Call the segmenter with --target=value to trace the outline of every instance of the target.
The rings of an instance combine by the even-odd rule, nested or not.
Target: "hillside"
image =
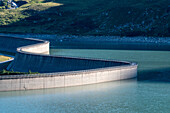
[[[0,62],[1,62],[11,59],[11,57],[7,57],[7,56],[0,55]]]
[[[3,9],[3,7],[0,8],[0,33],[31,33],[54,34],[59,34],[64,35],[62,34],[83,35],[108,35],[131,36],[162,36],[167,37],[165,36],[170,36],[170,0],[33,0],[29,2],[31,0],[15,0],[15,2],[19,4],[19,3],[23,2],[19,8],[15,9]]]

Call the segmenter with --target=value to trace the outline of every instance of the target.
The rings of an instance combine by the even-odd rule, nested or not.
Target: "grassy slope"
[[[30,74],[40,74],[37,72],[31,72],[31,71],[24,73],[26,72],[18,72],[10,71],[6,71],[5,69],[1,71],[0,72],[0,76],[5,75],[20,75],[27,74],[25,75]]]
[[[0,62],[5,61],[11,59],[11,57],[4,56],[0,55]]]
[[[111,35],[132,36],[140,35],[151,36],[170,36],[170,26],[169,28],[170,20],[170,10],[168,5],[170,4],[169,0],[35,0],[31,3],[26,4],[15,10],[0,10],[0,32],[7,33],[34,33],[65,34],[88,35]],[[49,1],[51,3],[45,3]],[[59,4],[53,4],[55,3],[61,3]]]

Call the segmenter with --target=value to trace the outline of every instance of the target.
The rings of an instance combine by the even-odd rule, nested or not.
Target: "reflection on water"
[[[34,112],[39,113],[46,112],[44,113],[61,112],[69,112],[67,113],[73,112],[77,113],[78,112],[149,112],[147,113],[154,112],[161,112],[168,113],[170,109],[170,98],[169,94],[170,90],[170,84],[168,83],[141,82],[137,82],[136,80],[127,80],[125,81],[120,81],[103,83],[90,85],[81,86],[64,88],[60,88],[40,90],[19,91],[7,92],[0,92],[0,108],[2,113],[5,112],[7,113],[11,111],[17,113],[22,112],[27,113]]]

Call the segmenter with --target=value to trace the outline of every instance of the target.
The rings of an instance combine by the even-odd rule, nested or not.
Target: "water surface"
[[[111,59],[121,61],[129,61],[138,63],[138,80],[148,79],[152,78],[155,79],[160,80],[159,78],[161,78],[161,80],[167,81],[169,81],[170,79],[170,51],[165,51],[147,50],[116,50],[98,49],[51,49],[51,54],[54,55],[68,56],[81,57],[92,58],[107,59]],[[159,77],[160,76],[161,76],[163,77]]]
[[[170,110],[170,94],[169,96],[170,88],[170,83],[144,82],[138,82],[134,80],[129,80],[127,81],[121,81],[104,83],[91,85],[82,86],[65,88],[60,88],[40,90],[19,91],[9,92],[0,92],[0,107],[1,113],[7,113],[11,112],[18,113],[28,113],[32,112],[41,113],[67,112],[69,113],[72,112],[78,113],[79,112],[99,112],[103,113],[108,112],[122,112],[126,113],[137,112],[141,113],[146,112],[150,113],[151,112],[155,113],[159,112],[168,113]]]
[[[83,57],[99,58],[106,59],[123,60],[135,62],[139,63],[138,74],[138,79],[103,83],[90,85],[72,87],[62,88],[58,88],[39,90],[18,91],[4,92],[0,92],[0,113],[28,113],[32,112],[37,113],[48,113],[61,112],[74,113],[87,112],[92,113],[97,112],[106,113],[108,112],[113,113],[117,112],[124,113],[134,113],[132,112],[141,113],[155,113],[160,112],[165,113],[169,113],[170,109],[170,82],[168,81],[170,66],[170,51],[158,51],[134,50],[121,50],[85,49],[51,49],[51,54],[56,55],[61,55]]]

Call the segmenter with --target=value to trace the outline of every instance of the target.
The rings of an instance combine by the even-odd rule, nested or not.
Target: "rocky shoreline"
[[[58,41],[62,42],[63,41],[68,41],[85,42],[122,42],[126,43],[124,42],[131,43],[144,43],[161,44],[168,44],[169,46],[170,42],[170,37],[144,37],[140,36],[136,37],[128,37],[112,36],[84,36],[68,35],[58,35],[42,34],[8,34],[0,33],[0,35],[5,36],[9,36],[25,38],[34,38],[47,40],[52,41]]]

